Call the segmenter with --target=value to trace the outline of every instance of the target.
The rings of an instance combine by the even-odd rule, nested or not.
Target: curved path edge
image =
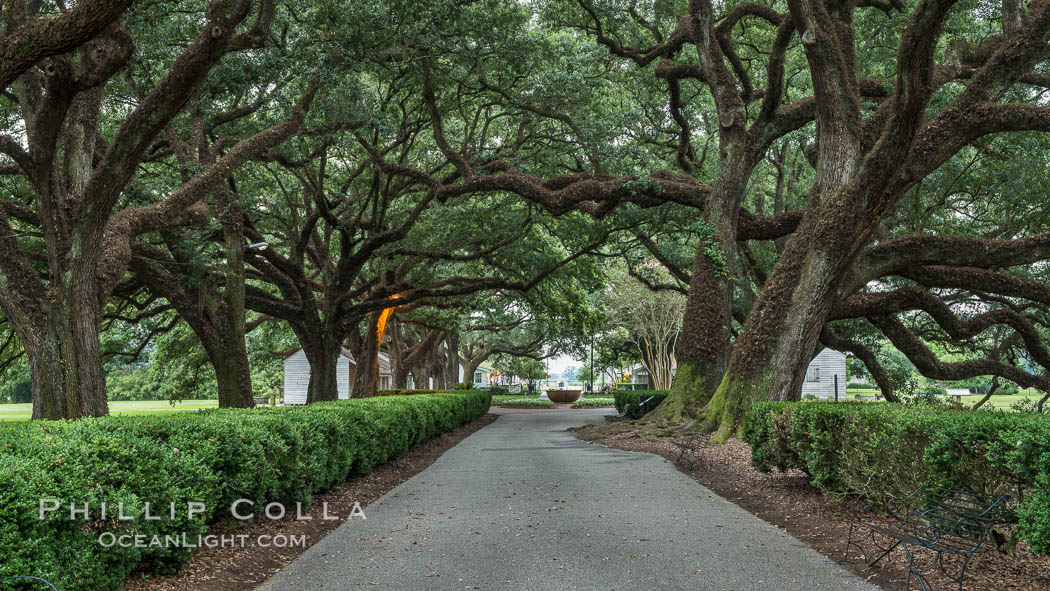
[[[380,589],[583,589],[587,590],[688,589],[719,591],[798,590],[873,591],[877,589],[783,531],[714,494],[657,455],[617,450],[579,441],[566,429],[586,423],[601,423],[608,410],[506,411],[497,421],[473,434],[427,468],[363,509],[367,518],[347,521],[262,585],[258,591]]]

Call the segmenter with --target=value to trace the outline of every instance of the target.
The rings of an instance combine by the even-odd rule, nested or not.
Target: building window
[[[477,371],[474,375],[473,383],[479,384],[483,383],[483,372],[479,371]]]
[[[814,382],[819,382],[820,380],[819,367],[814,366],[809,368],[807,377],[807,381]]]

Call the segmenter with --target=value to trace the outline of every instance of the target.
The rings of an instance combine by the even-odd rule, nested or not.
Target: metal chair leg
[[[901,544],[900,540],[896,541],[890,546],[881,554],[870,563],[869,562],[869,566],[873,566],[884,557],[890,553],[894,549]]]

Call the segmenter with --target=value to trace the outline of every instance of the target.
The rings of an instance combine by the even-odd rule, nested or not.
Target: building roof
[[[814,358],[818,356],[833,356],[840,357],[844,359],[846,357],[846,353],[826,347],[816,354]]]

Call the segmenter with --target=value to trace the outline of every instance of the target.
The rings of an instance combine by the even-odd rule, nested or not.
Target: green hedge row
[[[574,408],[585,408],[602,407],[615,406],[615,400],[611,398],[602,397],[600,398],[581,398],[575,401],[572,406]]]
[[[666,398],[670,391],[668,390],[639,390],[625,391],[617,390],[612,392],[616,408],[619,413],[625,414],[634,419],[640,419],[645,413],[639,404],[652,396],[654,398],[647,404],[647,410],[651,410]]]
[[[475,419],[488,411],[491,399],[486,392],[468,391],[452,394],[357,399],[295,407],[177,413],[169,416],[111,417],[75,421],[15,423],[0,429],[0,577],[19,575],[41,576],[63,590],[119,590],[127,574],[137,567],[152,572],[173,572],[186,560],[193,549],[164,547],[103,547],[98,540],[104,532],[147,536],[184,535],[193,543],[210,522],[229,518],[232,501],[244,498],[255,502],[253,509],[260,518],[265,504],[278,501],[294,512],[296,502],[309,503],[311,495],[370,471],[377,465],[403,455],[411,446]],[[63,507],[39,520],[40,499],[58,499]],[[68,504],[88,502],[90,518],[71,519]],[[204,502],[205,514],[190,516],[186,510],[188,502]],[[151,503],[151,514],[164,516],[159,522],[142,519],[145,502]],[[120,522],[115,516],[117,503],[123,503],[125,514],[138,518]],[[176,503],[176,519],[170,519],[169,503]],[[102,519],[102,503],[108,503],[108,515]]]
[[[433,389],[384,389],[377,391],[377,396],[398,396],[407,395],[430,394],[443,394],[452,392],[457,393],[461,393],[465,390]]]
[[[554,407],[555,403],[551,401],[538,398],[517,398],[515,399],[505,400],[500,403],[501,406],[508,407]]]
[[[813,402],[805,403],[757,403],[742,423],[741,436],[752,448],[752,463],[760,470],[799,468],[811,476],[813,485],[830,494],[855,493],[870,490],[899,497],[925,482],[1011,496],[1017,503],[1018,534],[1037,552],[1050,554],[1050,416],[1019,413],[951,411],[891,404]]]

